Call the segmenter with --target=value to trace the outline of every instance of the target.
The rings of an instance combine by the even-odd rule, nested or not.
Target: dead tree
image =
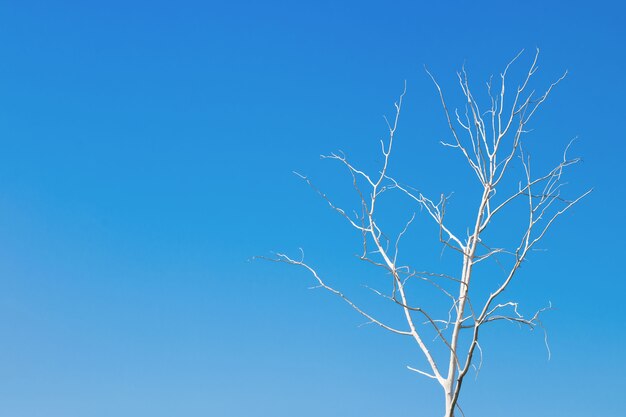
[[[538,49],[529,69],[516,89],[508,91],[507,74],[521,53],[511,60],[500,75],[497,86],[490,81],[486,84],[489,101],[486,110],[482,109],[473,94],[464,68],[456,75],[465,100],[462,111],[450,111],[439,84],[428,70],[441,102],[450,133],[450,139],[441,145],[461,153],[474,180],[479,183],[480,195],[478,206],[472,209],[472,222],[463,228],[468,233],[462,237],[445,219],[448,196],[433,200],[389,175],[389,165],[406,88],[395,105],[395,117],[388,123],[389,133],[387,140],[381,140],[382,164],[376,174],[368,173],[354,165],[340,152],[322,157],[334,160],[345,166],[352,179],[354,189],[360,200],[360,214],[350,215],[314,186],[308,177],[297,174],[307,183],[362,236],[361,259],[383,270],[389,281],[388,291],[372,290],[390,302],[402,317],[403,328],[395,327],[378,319],[375,314],[365,310],[326,281],[302,256],[295,258],[279,252],[272,260],[302,267],[310,273],[318,286],[339,297],[368,321],[390,332],[410,339],[418,346],[427,364],[427,369],[407,368],[434,380],[441,386],[445,401],[445,417],[454,416],[462,386],[471,367],[481,367],[473,362],[483,362],[479,335],[492,322],[506,321],[533,328],[540,325],[540,315],[546,308],[524,316],[518,308],[518,302],[503,298],[503,293],[516,277],[522,264],[558,218],[588,194],[591,190],[569,199],[562,195],[564,171],[579,162],[580,158],[570,158],[566,147],[560,162],[551,169],[537,175],[531,171],[530,156],[524,151],[523,144],[531,120],[566,74],[551,84],[543,94],[537,95],[529,86],[537,69]],[[414,220],[415,214],[393,239],[385,233],[377,215],[377,202],[389,192],[402,192],[437,225],[440,243],[457,254],[457,276],[431,271],[423,271],[399,261],[400,242]],[[520,200],[524,201],[525,230],[516,239],[516,247],[496,248],[485,242],[485,233],[501,213]],[[413,303],[409,286],[412,281],[435,287],[448,302],[445,310],[433,312]],[[482,296],[474,291],[474,283],[481,278],[475,271],[476,264],[488,261],[498,261],[502,265],[502,275],[497,285]],[[510,171],[517,160],[521,178],[511,178]],[[518,187],[502,187],[504,182],[519,181]],[[445,360],[437,360],[434,352],[445,352]],[[428,332],[435,334],[435,338],[424,336]]]

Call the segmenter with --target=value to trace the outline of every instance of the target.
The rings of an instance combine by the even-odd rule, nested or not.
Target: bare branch
[[[393,333],[408,336],[412,336],[411,332],[399,330],[387,325],[376,319],[372,316],[365,312],[349,299],[341,292],[329,286],[323,281],[315,270],[301,260],[295,260],[282,253],[276,253],[277,258],[262,258],[264,259],[276,262],[280,262],[292,265],[301,266],[310,272],[318,283],[318,287],[326,290],[339,297],[352,307],[353,309],[366,318],[372,323],[377,325]]]

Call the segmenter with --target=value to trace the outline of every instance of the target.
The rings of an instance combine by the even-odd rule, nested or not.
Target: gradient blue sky
[[[20,0],[0,3],[0,415],[13,417],[206,416],[222,417],[429,416],[442,414],[439,392],[433,382],[406,371],[405,364],[419,365],[417,349],[377,329],[358,326],[363,320],[325,292],[307,290],[311,278],[297,270],[247,259],[274,250],[296,251],[298,247],[340,286],[356,280],[353,257],[359,240],[291,171],[303,171],[340,200],[351,191],[345,173],[318,156],[339,149],[370,167],[386,129],[381,115],[393,112],[392,104],[407,80],[408,89],[398,142],[397,168],[404,180],[435,193],[466,190],[468,176],[453,155],[436,145],[448,132],[433,89],[422,68],[426,63],[454,98],[454,72],[465,62],[477,87],[521,49],[542,48],[538,89],[567,69],[570,73],[536,120],[533,139],[538,164],[559,160],[561,147],[578,134],[573,151],[585,160],[568,178],[574,191],[593,186],[596,192],[558,224],[544,245],[550,251],[536,255],[513,294],[530,308],[551,301],[557,308],[546,317],[553,357],[548,362],[541,334],[502,326],[485,337],[485,364],[478,380],[469,382],[461,401],[468,416],[511,417],[618,415],[624,410],[624,273],[620,266],[625,247],[624,185],[625,11],[619,2],[491,1],[423,2],[325,1],[127,1],[85,2]],[[434,244],[436,236],[427,236],[425,245]]]

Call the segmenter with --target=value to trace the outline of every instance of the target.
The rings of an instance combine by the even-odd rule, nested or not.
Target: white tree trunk
[[[454,417],[454,410],[455,406],[454,397],[454,389],[450,380],[446,380],[442,385],[444,391],[445,401],[445,412],[444,417]]]

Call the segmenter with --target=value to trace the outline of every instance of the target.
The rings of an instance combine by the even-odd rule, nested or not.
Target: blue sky
[[[555,227],[543,246],[550,250],[534,256],[513,294],[530,308],[550,302],[557,308],[546,317],[553,356],[548,362],[541,333],[501,326],[485,336],[485,363],[478,378],[467,383],[461,402],[468,416],[618,415],[623,410],[624,282],[620,262],[624,246],[623,102],[626,97],[623,8],[618,2],[442,2],[304,1],[226,2],[177,1],[40,2],[24,0],[0,3],[0,334],[0,416],[190,416],[250,417],[259,416],[428,416],[442,414],[439,392],[433,382],[406,371],[405,365],[419,363],[417,349],[376,328],[358,326],[363,320],[328,293],[308,290],[311,278],[301,271],[248,259],[277,249],[295,253],[298,247],[339,286],[361,291],[355,284],[361,269],[352,256],[358,249],[358,238],[292,171],[304,172],[340,201],[350,201],[350,183],[344,172],[318,155],[341,149],[365,167],[375,166],[379,140],[385,133],[384,118],[407,80],[407,93],[398,136],[397,171],[405,181],[435,193],[467,190],[469,175],[456,157],[436,144],[448,135],[434,90],[422,67],[426,64],[456,100],[455,72],[464,62],[477,88],[522,48],[542,50],[536,88],[542,88],[568,68],[569,73],[536,120],[532,140],[539,166],[558,160],[563,145],[578,135],[573,151],[585,161],[568,176],[573,192],[594,186],[595,192]],[[435,235],[416,245],[438,249]]]

